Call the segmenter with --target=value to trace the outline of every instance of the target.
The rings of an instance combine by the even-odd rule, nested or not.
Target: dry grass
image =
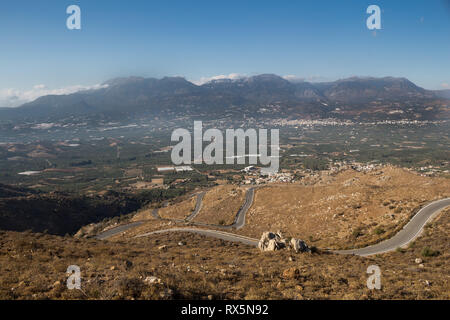
[[[177,219],[181,220],[186,218],[187,216],[191,214],[195,207],[196,202],[197,198],[196,196],[186,198],[186,196],[178,199],[174,201],[167,206],[158,209],[158,213],[161,218],[168,219]],[[146,208],[137,212],[132,219],[132,221],[150,220],[154,219],[152,212],[154,208]]]
[[[449,299],[448,279],[450,275],[449,258],[449,245],[450,209],[441,214],[411,246],[405,250],[368,258],[321,253],[315,254],[294,254],[288,251],[261,253],[255,248],[189,234],[168,234],[147,238],[113,242],[108,241],[82,240],[39,234],[7,232],[0,232],[0,299],[206,299],[209,295],[216,299],[441,299]],[[75,264],[81,266],[82,292],[68,290],[65,285],[67,277],[65,273],[68,266]],[[382,270],[382,290],[370,290],[366,288],[367,266],[377,264]],[[421,253],[425,247],[441,252],[438,256],[423,257]],[[149,284],[142,281],[149,276],[161,278],[162,284]],[[423,268],[414,262],[415,258],[423,258]],[[187,245],[179,246],[178,241],[184,241]],[[157,249],[162,245],[167,247],[163,250]]]
[[[176,203],[164,208],[159,209],[159,214],[162,218],[171,219],[184,219],[192,213],[196,205],[197,197],[195,196],[186,200]]]
[[[235,217],[239,209],[244,202],[246,190],[234,185],[223,185],[211,189],[204,196],[202,208],[193,221],[211,224],[229,225],[233,223]]]
[[[345,248],[357,246],[363,246],[391,236],[422,206],[429,201],[450,196],[450,179],[422,177],[402,169],[387,167],[380,171],[365,174],[349,170],[334,176],[325,175],[319,178],[317,183],[313,185],[294,185],[270,186],[257,190],[254,203],[247,215],[246,225],[239,233],[258,238],[264,231],[273,230],[281,230],[287,235],[303,239],[319,247],[338,248]]]

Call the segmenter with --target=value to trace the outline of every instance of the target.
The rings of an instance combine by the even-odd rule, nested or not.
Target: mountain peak
[[[353,77],[332,82],[313,83],[307,82],[294,83],[274,74],[262,74],[246,78],[214,80],[203,85],[199,86],[181,77],[165,77],[161,79],[137,77],[114,78],[104,83],[108,88],[81,92],[64,96],[45,96],[15,109],[0,112],[0,119],[15,118],[50,118],[65,117],[69,115],[134,113],[145,112],[153,114],[162,114],[170,111],[171,115],[192,110],[209,115],[214,109],[218,112],[226,112],[229,106],[250,106],[254,107],[272,104],[297,109],[300,115],[335,116],[335,114],[328,114],[332,108],[323,108],[322,102],[329,106],[345,103],[358,110],[368,110],[370,102],[384,103],[387,108],[394,103],[414,106],[425,101],[435,102],[440,97],[446,99],[448,92],[431,92],[419,87],[405,78],[386,77],[382,78],[368,77]]]
[[[252,82],[270,82],[274,81],[281,82],[285,83],[290,81],[285,79],[280,76],[273,74],[261,74],[259,75],[258,75],[247,78],[247,81]]]
[[[131,77],[120,77],[111,79],[103,83],[102,85],[115,86],[119,86],[121,85],[134,83],[139,82],[145,80],[145,78],[141,77],[133,76],[129,76]]]

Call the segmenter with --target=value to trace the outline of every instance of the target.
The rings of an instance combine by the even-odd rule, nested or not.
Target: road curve
[[[115,235],[123,232],[127,230],[138,226],[142,224],[144,222],[142,221],[138,221],[119,226],[116,227],[103,232],[94,237],[99,240],[104,240],[111,237]]]
[[[188,216],[187,216],[185,220],[188,221],[190,221],[196,217],[196,216],[199,212],[202,206],[203,197],[205,196],[206,192],[201,192],[197,195],[197,199],[195,207],[193,212]]]
[[[173,229],[168,229],[155,231],[135,236],[137,238],[145,237],[157,234],[175,232],[184,232],[200,234],[206,236],[212,237],[220,239],[227,241],[243,243],[252,246],[258,246],[258,240],[251,238],[231,233],[216,230],[212,230],[195,228],[171,228]]]
[[[236,215],[234,221],[231,225],[227,225],[209,224],[198,222],[193,222],[195,221],[190,222],[190,225],[207,227],[211,227],[223,230],[238,230],[245,225],[245,220],[246,214],[249,209],[253,203],[254,198],[255,188],[253,187],[247,190],[244,204],[241,206]]]
[[[254,200],[255,188],[252,187],[247,191],[244,205],[239,209],[238,213],[235,218],[234,224],[230,226],[235,229],[238,230],[241,228],[245,225],[245,219],[247,211],[248,211],[253,203]]]
[[[446,207],[450,205],[450,198],[447,198],[433,202],[420,209],[408,223],[404,227],[404,228],[392,237],[377,244],[370,246],[358,249],[332,251],[341,254],[353,254],[361,256],[367,256],[384,253],[395,250],[400,247],[404,247],[417,238],[420,234],[428,221]]]
[[[420,209],[406,225],[396,234],[392,237],[377,244],[363,248],[347,250],[329,250],[332,252],[340,254],[352,254],[362,256],[368,256],[388,252],[407,245],[418,237],[428,221],[446,207],[450,205],[450,197],[432,202]],[[194,211],[184,220],[172,220],[178,222],[189,222],[189,225],[195,226],[210,227],[223,230],[237,230],[241,228],[245,225],[245,217],[247,212],[253,203],[255,188],[251,188],[247,190],[245,201],[237,213],[233,224],[226,226],[200,223],[191,221],[197,215],[201,208],[203,198],[206,192],[202,192],[197,195],[197,202]],[[231,233],[215,230],[186,227],[187,228],[175,228],[155,231],[136,236],[141,237],[170,232],[187,232],[200,234],[217,238],[228,241],[238,242],[253,246],[257,246],[259,240]],[[106,239],[134,227],[141,225],[144,221],[138,221],[108,230],[96,236],[97,239],[102,240]],[[162,219],[159,215],[157,209],[153,209],[152,213],[155,218]]]
[[[164,220],[169,220],[177,222],[191,221],[198,214],[201,209],[203,198],[206,193],[207,192],[201,192],[197,194],[197,198],[195,207],[192,213],[191,213],[184,219],[183,220],[179,219],[170,219],[162,218],[159,214],[159,209],[155,207],[152,211],[152,215],[155,219]],[[168,204],[167,200],[164,204],[165,208]]]
[[[409,222],[405,225],[403,229],[391,238],[374,245],[359,249],[347,250],[329,250],[332,252],[339,254],[350,254],[362,256],[368,256],[388,252],[407,245],[418,237],[428,221],[446,207],[450,205],[450,198],[447,198],[433,202],[420,209]],[[176,232],[187,232],[200,234],[217,238],[229,241],[238,242],[253,246],[257,246],[259,240],[230,233],[214,230],[191,228],[174,228],[172,229],[160,230],[136,236],[137,237],[143,237],[161,233]]]
[[[158,208],[152,209],[152,215],[155,219],[173,221],[178,223],[189,222],[189,224],[194,226],[211,227],[224,230],[237,230],[241,228],[245,225],[245,217],[248,210],[251,206],[253,202],[254,198],[254,194],[255,188],[251,188],[247,190],[245,201],[238,211],[235,217],[233,224],[226,226],[222,225],[207,224],[203,223],[190,221],[201,211],[203,197],[207,192],[202,192],[197,195],[197,200],[196,205],[194,210],[185,220],[173,219],[165,219],[160,216],[158,212]],[[95,237],[96,239],[103,240],[107,239],[113,236],[140,225],[146,221],[138,221],[132,223],[116,227],[101,233]],[[167,205],[167,202],[164,204]]]

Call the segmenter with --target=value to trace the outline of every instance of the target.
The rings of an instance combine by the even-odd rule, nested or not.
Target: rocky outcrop
[[[311,252],[311,251],[307,244],[302,240],[293,238],[289,241],[283,237],[281,232],[274,233],[272,232],[264,232],[262,235],[260,240],[258,244],[258,248],[262,251],[274,251],[284,249],[293,250],[297,253],[302,252]]]
[[[311,252],[311,250],[308,246],[303,240],[292,238],[290,242],[290,248],[292,248],[296,253],[303,252]]]
[[[258,244],[258,248],[262,251],[272,251],[279,250],[286,247],[286,242],[283,238],[280,232],[276,233],[268,232],[264,232]]]

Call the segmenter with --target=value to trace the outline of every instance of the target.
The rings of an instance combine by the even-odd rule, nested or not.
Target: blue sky
[[[0,97],[13,94],[19,99],[27,99],[41,93],[64,92],[65,88],[95,85],[113,77],[135,75],[149,77],[158,77],[179,75],[195,81],[219,75],[237,74],[248,75],[272,73],[316,80],[332,80],[352,76],[399,76],[408,78],[417,84],[429,89],[450,88],[450,0],[410,1],[364,1],[360,0],[332,1],[266,1],[166,0],[162,1],[62,0],[4,0],[0,5]],[[374,32],[366,28],[366,9],[371,3],[381,7],[382,30]],[[66,26],[66,8],[72,4],[80,5],[82,15],[82,30],[68,30]]]

